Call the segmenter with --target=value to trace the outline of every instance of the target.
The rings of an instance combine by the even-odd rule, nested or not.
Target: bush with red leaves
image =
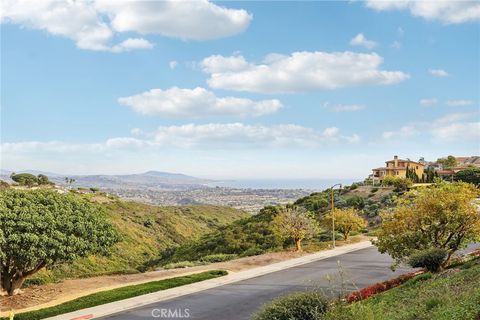
[[[351,292],[346,298],[346,302],[350,303],[366,299],[372,296],[390,289],[398,286],[402,284],[411,279],[417,275],[423,273],[423,271],[417,271],[401,275],[396,278],[392,279],[363,288],[357,291]]]

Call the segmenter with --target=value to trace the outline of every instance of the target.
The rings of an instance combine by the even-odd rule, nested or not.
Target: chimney
[[[398,158],[398,156],[396,154],[394,157],[394,160],[397,160]]]

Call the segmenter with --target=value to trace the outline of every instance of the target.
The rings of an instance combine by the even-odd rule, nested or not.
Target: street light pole
[[[342,184],[341,183],[333,185],[330,189],[331,189],[331,207],[332,225],[332,234],[333,248],[335,248],[335,224],[334,207],[334,187],[339,186],[341,190],[342,186]]]

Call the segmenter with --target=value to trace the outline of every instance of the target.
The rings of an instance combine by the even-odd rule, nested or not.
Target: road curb
[[[234,273],[230,273],[226,276],[203,281],[152,293],[127,299],[76,311],[46,319],[54,320],[92,319],[122,312],[158,302],[167,300],[221,286],[279,271],[324,259],[371,247],[372,245],[370,241],[363,241],[355,244],[341,246],[331,250],[323,251],[305,256],[247,270]]]

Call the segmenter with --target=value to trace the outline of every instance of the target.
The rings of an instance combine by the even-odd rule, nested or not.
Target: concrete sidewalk
[[[226,276],[160,291],[136,297],[131,298],[73,312],[49,318],[48,319],[56,320],[89,319],[100,317],[136,308],[157,302],[162,301],[228,284],[256,277],[297,266],[324,259],[367,248],[372,246],[371,241],[364,241],[357,243],[343,246],[293,259],[280,262],[235,273],[230,273]]]

